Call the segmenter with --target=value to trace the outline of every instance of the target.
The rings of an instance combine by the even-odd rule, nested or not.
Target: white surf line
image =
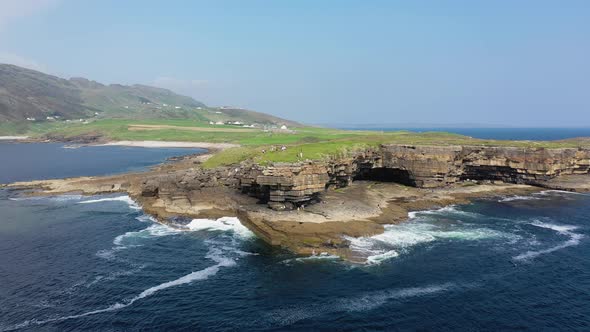
[[[504,197],[498,200],[498,202],[508,202],[522,200],[542,200],[542,198],[534,196],[522,196],[516,195],[514,196],[510,196]]]
[[[245,239],[255,237],[255,234],[242,224],[237,217],[223,217],[218,219],[193,219],[187,226],[188,229],[192,231],[199,231],[203,230],[214,231],[231,231],[236,236],[240,238]]]
[[[0,136],[0,140],[24,140],[29,138],[29,136]]]
[[[108,197],[104,198],[88,200],[79,202],[78,204],[89,204],[106,202],[113,201],[120,201],[126,203],[129,207],[130,208],[134,210],[141,210],[141,207],[133,200],[127,195],[123,195],[123,196],[112,197]]]
[[[426,222],[417,222],[418,218],[438,214],[442,215],[449,214],[469,217],[470,219],[483,216],[479,214],[458,210],[453,207],[448,207],[443,209],[424,211],[416,211],[410,213],[410,219],[415,219],[404,223],[392,225],[384,225],[384,232],[380,234],[368,237],[343,237],[350,242],[350,248],[353,252],[358,253],[365,257],[367,265],[375,265],[394,258],[409,251],[413,247],[425,243],[441,240],[466,241],[476,241],[492,239],[504,239],[513,241],[521,238],[517,235],[498,231],[490,228],[468,224],[461,224],[461,226],[448,229]]]
[[[221,255],[222,249],[216,247],[212,247],[205,257],[212,260],[217,263],[204,269],[190,273],[177,279],[146,289],[138,295],[124,302],[118,302],[105,308],[86,312],[80,314],[47,319],[43,320],[32,319],[6,329],[0,331],[11,331],[20,329],[34,325],[42,325],[48,323],[80,318],[97,314],[114,311],[127,307],[142,299],[150,296],[160,291],[168,288],[191,283],[195,281],[201,281],[217,274],[222,267],[231,267],[237,264],[235,260]],[[143,230],[132,232],[127,232],[116,237],[113,241],[115,247],[110,251],[123,249],[123,240],[128,237],[147,232],[151,236],[161,236],[180,233],[187,230],[191,231],[208,230],[232,231],[234,235],[241,239],[253,237],[253,233],[240,223],[238,218],[230,217],[224,217],[216,220],[202,219],[194,219],[189,225],[193,225],[186,230],[177,229],[161,224],[154,224]],[[258,255],[255,253],[250,253],[241,251],[234,248],[226,248],[241,256],[254,255]],[[106,199],[98,199],[84,202],[88,203],[103,202]],[[122,198],[127,196],[109,198],[112,200],[119,200],[127,202],[127,200]]]
[[[300,307],[291,307],[275,310],[269,313],[267,319],[272,325],[279,324],[285,326],[291,325],[299,321],[337,312],[356,312],[369,311],[381,306],[392,300],[401,300],[430,295],[462,288],[467,286],[460,287],[453,283],[446,283],[417,287],[413,287],[397,289],[392,289],[369,293],[355,297],[348,297],[332,300],[328,303],[312,304],[303,305]]]
[[[543,250],[533,251],[528,251],[522,254],[513,257],[514,260],[523,261],[530,260],[542,255],[550,253],[569,247],[578,245],[584,236],[583,234],[572,232],[578,228],[577,226],[567,225],[559,225],[541,222],[542,221],[535,221],[529,224],[538,227],[550,229],[562,235],[568,236],[570,238],[568,240],[558,245]]]
[[[236,262],[232,259],[219,256],[218,255],[216,250],[212,250],[206,257],[211,259],[217,262],[217,264],[198,271],[193,272],[177,279],[146,289],[138,295],[123,303],[118,302],[105,308],[86,312],[80,314],[60,317],[43,320],[32,319],[8,328],[2,331],[11,331],[20,329],[34,325],[41,325],[53,322],[56,322],[80,318],[97,314],[118,310],[129,306],[137,301],[150,296],[162,290],[173,287],[191,283],[195,281],[200,281],[205,280],[212,276],[216,275],[222,267],[230,267],[236,265]]]
[[[553,192],[555,193],[559,193],[568,194],[586,196],[590,196],[590,193],[584,193],[572,191],[558,190],[545,190],[538,193],[534,193],[533,195],[546,195]]]

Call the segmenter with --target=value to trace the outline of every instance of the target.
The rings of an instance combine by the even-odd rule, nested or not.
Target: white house
[[[287,130],[288,129],[286,125],[283,125],[279,128],[282,130]]]

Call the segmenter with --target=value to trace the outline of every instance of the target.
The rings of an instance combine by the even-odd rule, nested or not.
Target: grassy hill
[[[65,79],[13,65],[0,64],[0,132],[7,132],[12,128],[12,132],[23,132],[32,127],[32,123],[74,120],[92,121],[98,119],[189,119],[204,122],[239,122],[245,124],[253,124],[279,126],[283,125],[294,126],[299,125],[293,122],[265,114],[236,108],[212,108],[192,98],[180,95],[166,89],[142,85],[124,85],[116,84],[106,85],[83,78]]]

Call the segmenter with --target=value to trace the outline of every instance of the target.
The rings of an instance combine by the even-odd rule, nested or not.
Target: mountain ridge
[[[87,120],[95,118],[149,119],[191,119],[207,122],[222,122],[235,121],[250,123],[297,126],[298,123],[263,113],[236,108],[223,108],[210,107],[190,97],[181,95],[167,89],[141,84],[126,85],[118,84],[105,84],[82,77],[74,77],[67,79],[14,65],[0,63],[0,122],[37,122],[63,120]]]

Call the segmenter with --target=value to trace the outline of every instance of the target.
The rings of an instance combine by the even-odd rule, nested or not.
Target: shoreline
[[[28,140],[31,138],[28,136],[0,136],[0,141],[15,141]]]
[[[213,154],[212,150],[222,150],[236,145],[225,143],[173,142],[145,141],[117,141],[93,145],[110,146],[172,147],[196,147],[209,149],[210,151],[155,165],[146,171],[98,177],[86,177],[20,182],[0,186],[18,189],[38,189],[30,195],[80,194],[87,195],[125,193],[140,205],[145,213],[153,216],[158,222],[171,226],[171,218],[180,217],[195,219],[216,219],[222,217],[237,217],[241,223],[270,245],[279,246],[299,255],[311,255],[325,253],[339,256],[351,262],[362,262],[362,258],[352,251],[347,237],[363,237],[381,234],[385,231],[384,225],[400,223],[408,219],[410,212],[434,209],[456,204],[465,204],[475,199],[511,195],[525,195],[552,188],[485,180],[479,181],[461,181],[447,184],[443,187],[428,188],[402,185],[393,181],[355,180],[344,187],[322,185],[320,198],[312,204],[299,205],[289,209],[271,209],[258,195],[243,190],[242,183],[251,181],[248,165],[221,166],[211,169],[203,169],[201,163]],[[302,171],[296,169],[289,173],[276,175],[273,179],[293,179],[295,173]],[[566,187],[582,181],[575,176],[569,180],[560,179],[561,186]],[[306,186],[310,183],[298,180]],[[587,187],[575,188],[581,190]],[[587,175],[580,175],[587,179]]]
[[[193,163],[199,155],[188,159],[158,165],[155,169],[144,172],[101,177],[89,177],[21,182],[6,185],[7,188],[22,189],[37,189],[31,196],[47,196],[65,194],[97,195],[104,194],[126,194],[140,206],[143,212],[154,217],[157,222],[172,227],[171,218],[179,216],[194,219],[217,219],[223,217],[237,217],[241,223],[269,245],[282,247],[297,255],[307,256],[325,253],[338,256],[342,259],[354,263],[366,263],[365,259],[350,249],[347,237],[362,237],[378,235],[385,231],[384,225],[401,223],[409,219],[411,212],[434,209],[457,204],[467,204],[475,199],[513,195],[526,195],[545,190],[538,187],[509,184],[487,184],[467,186],[455,186],[434,190],[409,187],[393,183],[378,183],[370,181],[356,181],[349,187],[339,190],[328,190],[322,202],[301,210],[285,211],[275,211],[256,203],[256,199],[227,188],[202,188],[194,190],[190,196],[182,196],[179,192],[161,193],[171,198],[145,196],[143,179],[181,169]]]
[[[113,141],[94,145],[101,146],[124,146],[133,147],[156,148],[200,148],[214,150],[222,150],[230,148],[239,147],[239,144],[225,143],[197,142],[176,141]]]
[[[57,139],[53,138],[45,139],[27,136],[0,136],[0,141],[12,141],[20,143],[56,143],[69,144],[83,146],[121,146],[132,147],[155,148],[200,148],[215,151],[224,150],[230,148],[240,147],[240,144],[228,143],[200,142],[184,141],[174,141],[130,140],[101,140],[103,139],[86,140],[81,138],[78,140]]]

